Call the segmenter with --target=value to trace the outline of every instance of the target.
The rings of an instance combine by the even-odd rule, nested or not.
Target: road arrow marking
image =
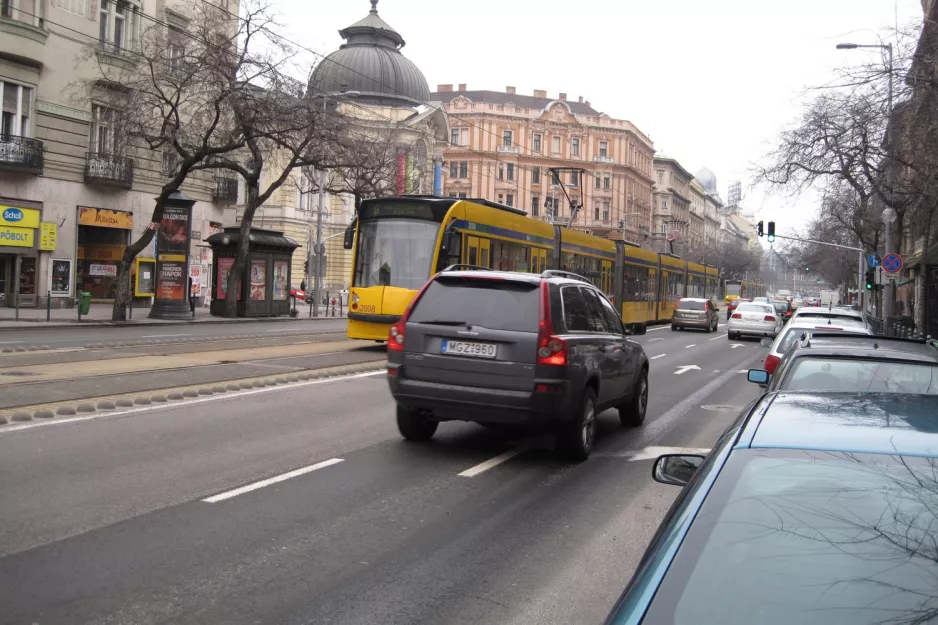
[[[734,343],[729,346],[733,349],[740,347],[744,347],[744,345],[739,343]]]
[[[686,365],[684,366],[680,366],[676,368],[678,369],[675,373],[675,375],[680,375],[690,370],[700,370],[700,367],[696,365]]]

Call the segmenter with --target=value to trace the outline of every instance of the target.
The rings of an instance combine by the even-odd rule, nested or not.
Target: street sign
[[[897,273],[903,268],[903,259],[897,254],[888,254],[883,258],[882,263],[883,270],[888,273]]]
[[[895,282],[897,281],[899,276],[895,273],[885,273],[884,275],[887,281],[891,282]]]
[[[873,253],[868,256],[867,261],[870,266],[875,268],[881,266],[882,260],[879,254]]]

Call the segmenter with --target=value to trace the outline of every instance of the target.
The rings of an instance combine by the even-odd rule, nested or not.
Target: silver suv
[[[628,337],[645,333],[644,323],[625,326],[607,297],[584,278],[567,272],[547,271],[539,275],[499,271],[448,269],[429,279],[400,321],[391,327],[388,345],[388,381],[397,406],[397,424],[402,435],[409,440],[429,440],[442,420],[461,420],[489,424],[550,424],[556,428],[558,447],[575,460],[585,460],[592,450],[596,433],[596,415],[608,407],[617,407],[622,425],[637,426],[644,422],[647,405],[649,363],[642,346]]]

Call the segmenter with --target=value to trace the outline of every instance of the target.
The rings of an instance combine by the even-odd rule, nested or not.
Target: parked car
[[[732,314],[739,305],[750,302],[749,299],[738,298],[733,300],[727,304],[727,320],[729,320]]]
[[[797,623],[801,625],[908,623],[934,622],[938,607],[935,590],[938,568],[933,536],[938,523],[935,468],[938,456],[938,395],[917,395],[785,392],[765,394],[722,435],[709,455],[663,454],[653,465],[654,480],[684,487],[649,545],[629,583],[605,621],[607,625]]]
[[[938,349],[923,340],[899,339],[851,334],[823,332],[807,332],[785,352],[771,377],[766,370],[749,370],[748,381],[767,385],[767,391],[829,392],[938,394]]]
[[[403,437],[413,440],[429,440],[442,420],[462,420],[488,424],[549,424],[556,429],[558,446],[574,459],[583,460],[591,453],[596,433],[596,415],[607,408],[617,407],[622,425],[637,426],[644,422],[647,404],[649,361],[641,345],[629,337],[645,333],[644,323],[625,326],[606,297],[586,279],[566,272],[547,271],[539,275],[500,271],[447,270],[434,276],[420,291],[400,321],[392,325],[389,336],[387,373],[391,392],[397,404],[397,424]]]
[[[804,306],[794,311],[792,317],[794,320],[809,318],[815,320],[819,319],[830,320],[830,323],[838,323],[851,322],[869,325],[867,317],[863,311],[840,307],[812,307]]]
[[[764,360],[763,367],[770,375],[774,373],[782,357],[797,339],[808,333],[814,332],[843,333],[872,336],[872,331],[866,326],[856,322],[829,324],[822,320],[808,318],[800,320],[793,318],[785,326],[769,347],[769,353]],[[763,344],[769,343],[764,339]]]
[[[719,311],[712,301],[702,298],[684,298],[679,301],[671,320],[671,327],[672,331],[690,328],[700,329],[710,332],[718,330],[718,319]]]
[[[774,338],[782,328],[783,324],[782,318],[777,314],[774,307],[770,304],[744,303],[737,307],[731,315],[727,325],[727,335],[730,340],[738,339],[744,336],[769,337]]]

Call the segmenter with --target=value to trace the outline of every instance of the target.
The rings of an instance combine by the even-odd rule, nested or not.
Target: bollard
[[[51,290],[50,290],[48,291],[47,292],[47,322],[51,321]]]
[[[81,319],[81,307],[80,294],[76,299],[76,307],[78,314],[78,320],[80,323]]]
[[[309,318],[312,318],[313,312],[313,300],[311,299],[309,299]]]
[[[133,314],[133,304],[134,300],[133,295],[131,295],[129,305],[129,319],[132,320]]]

